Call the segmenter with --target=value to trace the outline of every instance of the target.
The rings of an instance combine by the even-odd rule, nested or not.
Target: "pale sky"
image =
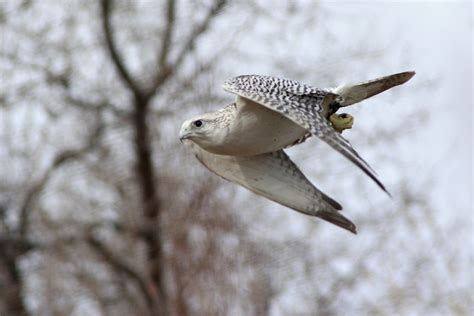
[[[371,148],[360,145],[356,130],[346,132],[347,136],[364,158],[368,160],[390,189],[400,175],[409,176],[411,189],[426,194],[434,212],[433,217],[441,229],[438,233],[443,240],[465,254],[458,257],[467,260],[462,265],[467,268],[472,257],[473,222],[472,193],[472,172],[473,66],[472,54],[473,28],[472,2],[371,2],[322,2],[322,8],[327,19],[320,22],[331,28],[326,47],[315,47],[310,37],[319,35],[318,30],[304,29],[293,37],[287,38],[287,47],[279,47],[285,54],[285,49],[296,50],[293,56],[301,56],[301,60],[295,61],[287,60],[288,64],[295,63],[294,68],[310,71],[317,65],[328,66],[335,71],[333,84],[360,81],[407,70],[415,70],[418,74],[406,84],[368,100],[350,110],[355,116],[355,128],[367,131],[375,124],[381,124],[380,119],[385,117],[384,123],[390,125],[406,120],[414,120],[415,124],[394,144],[377,143],[373,151],[384,152],[403,162],[392,167],[384,165],[391,160],[381,161],[370,155]],[[384,227],[374,227],[362,226],[357,240],[353,240],[353,247],[359,247],[367,240],[363,237],[374,229],[387,230],[405,210],[398,208],[370,183],[370,197],[358,197],[360,212],[355,211],[351,201],[358,199],[352,193],[340,189],[333,179],[318,183],[316,175],[321,166],[316,163],[316,151],[310,151],[316,140],[310,140],[299,148],[290,150],[290,155],[317,186],[343,204],[347,216],[357,222],[373,200],[386,199],[387,208],[376,210],[388,216]],[[294,236],[300,234],[303,226],[309,229],[316,224],[289,212],[284,213],[280,208],[274,216],[286,216],[291,220],[283,220],[287,232]],[[340,59],[346,49],[357,46],[366,47],[369,57]],[[238,71],[242,73],[256,73],[277,70],[245,63]],[[446,291],[453,290],[461,283],[468,286],[472,279],[464,277],[460,280],[454,277],[446,279]],[[259,227],[258,237],[272,236],[274,227]],[[452,227],[460,224],[454,235],[448,235],[447,227]],[[387,259],[395,269],[397,259],[395,254]],[[349,177],[360,172],[345,162],[350,170]],[[331,55],[334,50],[332,46],[345,48],[336,55]],[[333,240],[344,239],[342,233],[328,237]],[[466,252],[465,241],[471,241],[471,249]],[[376,290],[377,284],[368,288],[372,296]],[[292,74],[280,73],[279,75],[295,79]],[[426,245],[418,239],[415,248]],[[315,252],[322,245],[315,241]],[[270,208],[276,209],[281,207],[265,204]],[[255,38],[249,37],[248,47]],[[279,53],[275,51],[268,52],[269,56]],[[415,113],[421,118],[412,118]],[[318,240],[326,240],[324,235]],[[405,233],[410,234],[408,226]],[[275,309],[274,315],[280,315]]]
[[[399,2],[378,4],[370,3],[364,4],[358,3],[345,4],[344,8],[350,12],[364,12],[364,17],[370,19],[388,34],[396,34],[393,39],[400,42],[400,47],[408,47],[408,52],[405,58],[408,65],[418,72],[412,84],[422,85],[424,81],[437,80],[436,89],[427,95],[404,96],[408,99],[402,101],[404,105],[424,107],[430,112],[430,117],[425,128],[418,131],[414,138],[405,140],[408,154],[412,152],[419,164],[413,164],[412,172],[418,176],[428,173],[436,178],[436,189],[433,193],[433,198],[447,208],[457,207],[463,214],[472,214],[472,144],[473,72],[472,49],[473,31],[472,2],[443,2],[403,3]]]
[[[257,32],[244,35],[239,46],[248,53],[248,60],[240,59],[225,64],[216,78],[216,89],[220,89],[220,82],[229,76],[250,73],[272,74],[299,80],[310,78],[310,83],[322,88],[341,83],[362,81],[407,70],[415,70],[418,74],[407,84],[377,96],[348,110],[356,116],[354,130],[345,133],[363,157],[367,159],[390,189],[400,175],[409,176],[411,188],[419,192],[427,192],[436,219],[442,228],[454,222],[463,224],[454,236],[445,236],[442,230],[439,235],[450,240],[465,253],[464,240],[470,240],[472,245],[473,219],[472,199],[473,109],[473,2],[436,1],[428,2],[395,1],[340,2],[321,2],[321,10],[316,10],[314,18],[319,25],[313,29],[305,26],[298,15],[293,21],[276,7],[274,14],[281,14],[282,18],[276,22],[258,22],[254,27],[262,33],[273,33],[275,40],[263,43]],[[248,212],[253,215],[262,204],[279,222],[269,217],[253,230],[258,238],[285,238],[285,233],[296,235],[301,234],[301,228],[324,227],[314,244],[315,250],[324,249],[324,240],[330,240],[350,245],[352,254],[363,248],[374,230],[385,232],[385,228],[363,225],[357,238],[343,231],[338,232],[328,224],[317,220],[311,221],[306,217],[247,193],[243,189],[238,192],[252,205]],[[317,186],[343,204],[349,218],[358,224],[366,208],[370,208],[372,201],[381,200],[394,204],[366,178],[363,183],[368,186],[370,198],[354,196],[354,192],[343,191],[344,186],[328,176],[321,184],[316,177],[321,168],[316,159],[307,159],[308,155],[317,155],[314,139],[299,147],[289,151],[294,160]],[[393,144],[376,143],[373,148],[362,142],[357,130],[370,131],[372,126],[379,124],[393,125],[406,120],[413,120],[416,124]],[[402,210],[388,206],[377,211],[388,219],[385,227],[390,227]],[[342,158],[338,157],[347,167],[347,182],[351,182],[354,175],[361,176],[360,171]],[[391,159],[378,160],[371,152],[381,152],[400,160],[401,164],[385,165]],[[282,40],[278,36],[278,28],[300,29]],[[352,47],[361,51],[363,58],[353,58]],[[287,73],[277,72],[284,68],[274,67],[278,62],[286,64]],[[223,33],[228,34],[229,21],[222,20]],[[469,282],[473,280],[463,276],[451,282]],[[333,70],[331,76],[320,78],[317,74]],[[371,295],[376,295],[376,285],[369,290]],[[216,43],[209,43],[208,50],[213,50]],[[177,113],[185,119],[190,113]],[[465,257],[472,257],[472,246]],[[355,208],[351,201],[361,201]],[[298,295],[289,296],[294,303]],[[259,1],[267,5],[273,1]],[[421,249],[423,245],[419,240],[417,246]],[[384,282],[381,277],[373,282]],[[257,55],[265,61],[260,64]],[[423,117],[413,118],[414,113]],[[282,255],[282,261],[290,259]],[[231,103],[233,96],[227,95]],[[223,105],[212,105],[215,109]],[[425,180],[431,180],[428,187]],[[325,34],[321,26],[328,30]]]

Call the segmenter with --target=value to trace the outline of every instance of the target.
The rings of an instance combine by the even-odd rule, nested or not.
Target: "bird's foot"
[[[353,116],[350,115],[346,113],[338,114],[333,113],[329,118],[330,121],[337,132],[342,133],[343,130],[352,128],[354,120]]]

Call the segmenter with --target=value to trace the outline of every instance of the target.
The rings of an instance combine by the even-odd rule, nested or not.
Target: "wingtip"
[[[382,183],[381,181],[377,179],[376,182],[381,189],[387,194],[389,198],[393,199],[393,196],[392,195],[388,190]]]
[[[393,198],[391,194],[384,185],[378,178],[376,175],[372,174],[371,174],[364,169],[362,169],[377,185],[380,189],[386,193],[392,200]]]
[[[379,187],[387,194],[390,199],[393,199],[393,196],[392,195],[382,183],[379,183]]]
[[[413,70],[409,70],[411,71],[406,71],[395,74],[387,77],[388,79],[389,77],[392,81],[392,85],[387,87],[384,91],[388,89],[405,83],[415,76],[416,72]]]
[[[341,227],[344,228],[348,231],[354,234],[355,235],[357,235],[357,228],[355,224],[351,223],[352,225],[345,227]]]
[[[347,218],[342,215],[336,211],[332,210],[319,210],[315,215],[328,222],[329,222],[354,234],[357,235],[357,232],[356,225],[353,223]]]
[[[410,80],[410,79],[416,75],[416,71],[412,70],[408,71],[407,71],[401,74],[405,75],[405,79],[404,82],[406,82]]]
[[[344,228],[348,231],[354,234],[355,235],[357,235],[357,228],[355,224],[351,223],[353,225],[351,225],[347,227],[342,227]]]

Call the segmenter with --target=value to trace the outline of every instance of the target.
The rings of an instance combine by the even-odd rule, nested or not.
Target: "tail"
[[[336,100],[342,107],[357,103],[363,100],[378,94],[393,87],[400,85],[408,81],[415,75],[415,71],[409,71],[391,75],[354,85],[342,85],[332,90],[337,96]]]
[[[321,210],[316,213],[316,216],[320,217],[320,218],[340,227],[349,231],[355,234],[357,234],[356,228],[355,224],[345,217],[338,212],[331,210],[332,211]]]

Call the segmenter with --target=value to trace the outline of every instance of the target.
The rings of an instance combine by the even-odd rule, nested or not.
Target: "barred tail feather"
[[[415,71],[404,72],[395,74],[372,80],[354,85],[343,85],[336,88],[331,91],[339,96],[335,99],[342,107],[357,103],[394,87],[402,84],[408,81],[415,75]]]

